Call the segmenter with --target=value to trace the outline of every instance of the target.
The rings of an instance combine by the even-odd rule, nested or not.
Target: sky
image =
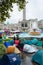
[[[26,18],[27,20],[32,19],[38,18],[36,19],[40,20],[43,19],[43,0],[25,0],[29,2],[26,4]],[[10,12],[10,18],[5,21],[5,23],[11,23],[9,24],[13,23],[11,24],[17,23],[22,20],[23,20],[23,10],[19,11],[18,8],[17,4],[13,4],[13,12]]]

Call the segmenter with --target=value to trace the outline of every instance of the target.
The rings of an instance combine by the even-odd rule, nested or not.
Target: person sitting
[[[15,35],[13,39],[14,41],[15,44]]]

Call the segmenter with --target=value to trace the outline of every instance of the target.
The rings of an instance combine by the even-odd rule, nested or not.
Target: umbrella
[[[41,65],[43,65],[43,50],[41,50],[37,51],[34,55],[33,54],[32,61],[39,63]]]
[[[24,51],[29,53],[33,53],[39,50],[37,48],[27,44],[25,44],[23,48]]]

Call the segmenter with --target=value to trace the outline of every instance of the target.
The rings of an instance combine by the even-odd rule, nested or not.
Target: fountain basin
[[[40,32],[30,32],[31,35],[40,35]]]

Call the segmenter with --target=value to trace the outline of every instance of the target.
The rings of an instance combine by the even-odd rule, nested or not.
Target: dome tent
[[[38,49],[37,48],[27,44],[25,44],[23,48],[23,51],[30,53],[33,53],[38,51]]]
[[[41,65],[43,65],[43,50],[41,50],[37,51],[34,55],[33,54],[32,61],[36,62]]]
[[[18,55],[14,53],[15,54],[4,54],[1,60],[1,61],[0,65],[20,65],[21,63],[21,59]],[[6,60],[6,58],[7,58],[7,59]]]
[[[6,48],[9,46],[12,46],[10,42],[8,42],[10,41],[6,42],[3,44],[7,47]]]
[[[32,40],[32,44],[36,45],[37,46],[42,46],[42,41],[38,40],[39,39],[35,38]]]
[[[4,43],[0,41],[0,57],[2,57],[6,52],[6,48],[4,44],[2,44]]]
[[[32,41],[32,44],[36,44],[35,45],[38,43],[38,39],[34,38]]]

